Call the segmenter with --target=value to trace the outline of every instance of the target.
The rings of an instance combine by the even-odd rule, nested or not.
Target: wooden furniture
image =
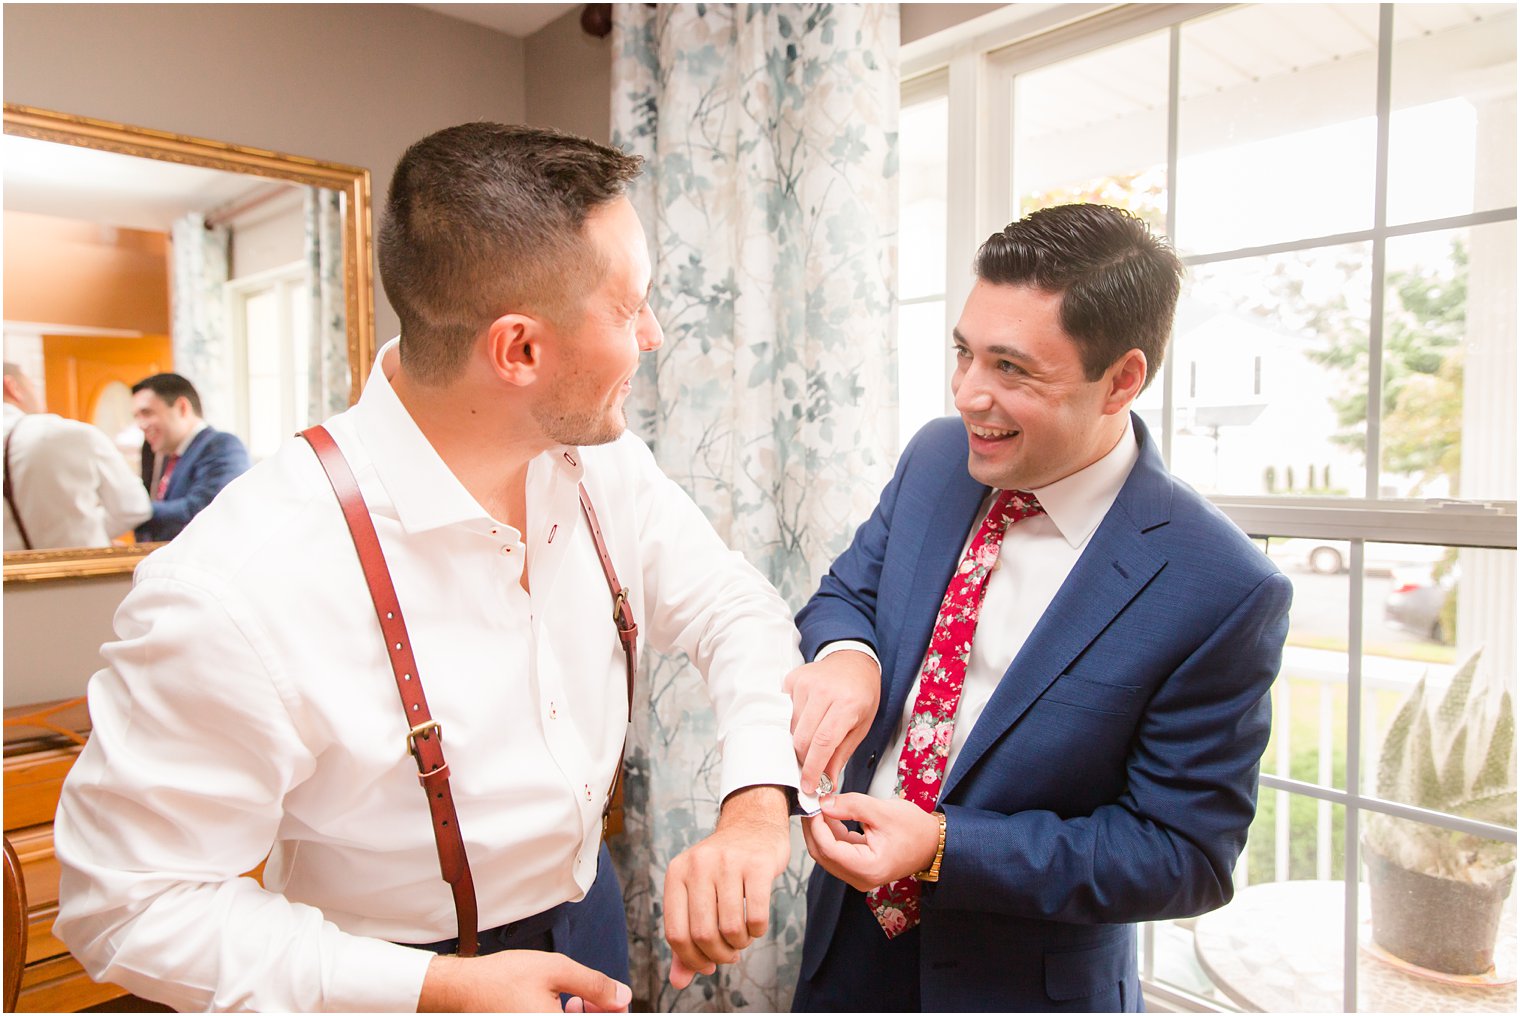
[[[27,927],[24,918],[27,907],[19,860],[8,838],[4,842],[4,1006],[6,1011],[14,1011],[19,992],[21,976],[25,961]]]
[[[4,777],[4,829],[8,847],[13,845],[20,868],[25,900],[25,944],[18,999],[13,1009],[19,1012],[71,1012],[123,998],[129,993],[116,985],[95,983],[51,931],[57,912],[59,869],[53,853],[53,822],[62,783],[82,747],[75,739],[53,729],[20,725],[16,720],[45,707],[23,707],[5,710]],[[81,701],[72,708],[47,715],[49,725],[82,734],[88,730],[88,715]],[[11,915],[7,906],[7,951],[10,947]]]

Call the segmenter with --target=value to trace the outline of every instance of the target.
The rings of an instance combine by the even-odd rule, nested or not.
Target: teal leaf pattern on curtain
[[[764,572],[796,610],[872,508],[895,458],[896,342],[893,311],[896,246],[898,76],[897,5],[798,5],[630,4],[615,6],[613,143],[648,160],[631,193],[650,240],[654,267],[652,303],[666,334],[662,349],[644,358],[628,404],[631,427],[650,445],[665,472],[692,495],[727,542]],[[625,801],[627,832],[612,843],[628,903],[635,995],[660,1011],[789,1009],[800,957],[808,870],[799,826],[794,822],[793,862],[774,887],[768,936],[748,949],[740,962],[677,992],[670,988],[661,907],[665,864],[711,831],[718,811],[716,730],[701,679],[684,658],[646,653],[630,746]]]
[[[308,392],[307,425],[318,423],[347,408],[350,390],[349,355],[344,284],[343,241],[343,192],[324,188],[306,187],[304,201],[304,247],[309,301]]]

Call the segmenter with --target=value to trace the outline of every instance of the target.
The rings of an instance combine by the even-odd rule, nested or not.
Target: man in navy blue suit
[[[176,373],[160,373],[143,379],[133,386],[134,419],[145,434],[142,459],[143,481],[152,499],[152,519],[135,529],[138,542],[171,540],[232,480],[251,466],[246,448],[236,435],[211,428],[203,418],[199,394],[189,380]]]
[[[1100,205],[1067,205],[1035,212],[988,239],[976,256],[976,282],[953,335],[958,415],[928,424],[908,445],[876,508],[798,618],[806,664],[789,678],[804,787],[825,776],[842,789],[804,829],[814,859],[797,1010],[1130,1011],[1141,1009],[1134,922],[1199,915],[1231,899],[1232,873],[1255,811],[1257,768],[1271,725],[1269,694],[1286,634],[1291,585],[1229,520],[1165,470],[1155,440],[1129,407],[1162,363],[1183,272],[1175,254],[1131,214]]]

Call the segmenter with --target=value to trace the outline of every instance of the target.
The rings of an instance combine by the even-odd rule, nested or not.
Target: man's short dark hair
[[[200,398],[197,391],[191,382],[181,375],[174,373],[160,373],[145,378],[133,385],[132,390],[133,394],[146,390],[154,393],[171,407],[181,396],[187,399],[195,415],[199,417],[203,415]]]
[[[1068,204],[1037,210],[988,238],[977,253],[974,270],[979,279],[998,285],[1027,285],[1062,296],[1060,314],[1062,328],[1076,341],[1088,381],[1095,381],[1128,350],[1138,348],[1144,353],[1148,365],[1147,384],[1156,376],[1166,351],[1184,268],[1168,243],[1152,233],[1140,218],[1120,208],[1096,204]]]
[[[516,311],[539,314],[563,324],[579,313],[582,295],[598,284],[606,267],[583,235],[583,225],[590,211],[619,197],[639,171],[642,159],[584,139],[552,130],[475,121],[439,131],[410,146],[396,166],[378,239],[379,271],[386,294],[401,320],[403,364],[420,379],[442,382],[461,370],[473,342],[500,316]]]

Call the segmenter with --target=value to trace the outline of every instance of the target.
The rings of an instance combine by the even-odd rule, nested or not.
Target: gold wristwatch
[[[939,872],[944,853],[946,836],[946,815],[942,812],[933,812],[934,817],[938,820],[938,842],[936,851],[932,862],[928,869],[916,873],[913,877],[922,882],[937,882],[939,878]]]

